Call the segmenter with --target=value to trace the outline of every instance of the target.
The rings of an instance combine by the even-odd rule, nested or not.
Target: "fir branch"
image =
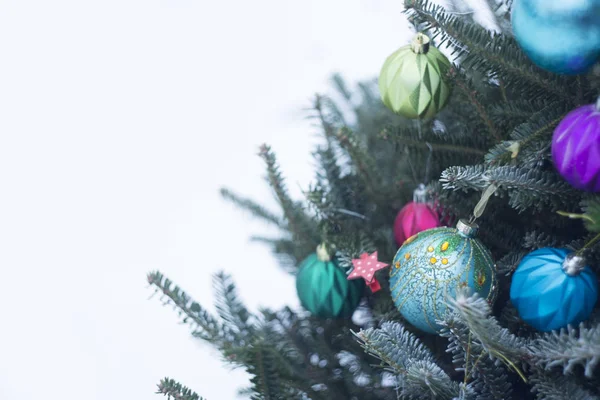
[[[223,331],[223,326],[207,311],[200,306],[200,304],[194,301],[182,290],[178,286],[174,286],[172,281],[165,277],[160,272],[156,271],[147,275],[148,282],[156,287],[158,291],[162,292],[168,299],[164,304],[173,304],[179,309],[179,313],[183,318],[183,323],[190,324],[195,330],[192,334],[209,342],[219,345],[223,343],[224,336]]]
[[[490,165],[499,165],[507,162],[511,159],[520,160],[522,164],[526,164],[527,160],[532,158],[535,160],[540,157],[539,152],[545,158],[547,154],[546,150],[548,146],[553,130],[564,117],[566,113],[566,109],[565,105],[557,102],[552,102],[541,110],[531,115],[527,120],[516,127],[511,133],[512,141],[506,141],[498,144],[488,152],[485,158],[486,163]],[[513,153],[508,157],[508,152]]]
[[[476,389],[473,384],[474,383],[468,384],[460,383],[459,388],[459,396],[452,400],[483,400],[481,399],[480,399]]]
[[[347,85],[345,81],[342,76],[338,73],[335,73],[331,78],[331,83],[332,81],[334,87],[339,94],[348,102],[350,102],[352,95],[350,91],[348,90]]]
[[[528,252],[522,251],[514,251],[507,254],[500,259],[497,263],[497,271],[498,275],[503,276],[508,276],[512,274],[517,267],[521,260]]]
[[[583,218],[585,227],[589,232],[600,233],[600,197],[595,197],[587,199],[583,202],[583,212],[584,210]]]
[[[213,283],[216,293],[216,307],[218,314],[222,320],[226,322],[231,330],[236,332],[242,336],[249,336],[253,334],[254,328],[252,324],[251,315],[238,297],[237,290],[230,275],[219,272],[213,276]]]
[[[313,156],[320,166],[320,170],[317,175],[321,184],[325,184],[325,181],[330,189],[334,190],[338,189],[342,174],[340,167],[338,164],[338,159],[332,146],[328,146],[325,148],[319,148],[313,155]]]
[[[292,199],[289,197],[285,183],[276,160],[275,154],[271,150],[270,146],[261,145],[259,154],[263,159],[267,166],[267,180],[275,192],[286,217],[291,226],[297,226],[301,223],[298,220],[297,209]],[[292,228],[293,232],[298,230]]]
[[[421,395],[430,398],[445,398],[450,399],[459,393],[458,383],[452,381],[435,363],[433,355],[416,337],[405,329],[399,322],[384,322],[380,329],[370,328],[355,334],[365,351],[379,359],[389,367],[391,371],[400,376],[403,384],[402,393],[410,398]]]
[[[405,181],[412,181],[411,176],[417,183],[425,179],[430,179],[440,174],[443,169],[450,165],[458,165],[466,163],[479,163],[489,145],[486,135],[477,135],[469,130],[469,125],[461,123],[454,119],[445,123],[440,120],[436,120],[432,123],[422,124],[422,130],[415,126],[387,126],[379,132],[379,136],[394,152],[390,163],[396,166],[391,172],[392,176],[403,177]],[[430,159],[429,177],[425,177],[425,171],[416,174],[421,176],[413,176],[413,168],[423,169],[427,164]],[[396,199],[403,193],[399,193],[391,197]],[[400,179],[396,178],[396,183]]]
[[[272,238],[254,235],[249,238],[251,242],[261,243],[270,246],[274,255],[278,261],[280,267],[289,273],[293,274],[297,273],[297,266],[302,260],[302,258],[306,255],[302,250],[302,254],[299,250],[297,244],[294,240],[287,238]]]
[[[514,334],[521,337],[528,338],[537,333],[533,328],[523,322],[514,306],[509,301],[502,309],[499,318],[503,326],[505,326]]]
[[[372,82],[359,82],[358,85],[361,95],[361,99],[365,106],[369,108],[378,107],[381,105],[377,90],[375,88],[378,86],[370,84]],[[357,109],[356,112],[360,112],[360,109]]]
[[[517,337],[504,328],[500,326],[495,318],[491,316],[491,311],[489,305],[484,299],[475,294],[469,298],[460,292],[456,298],[450,300],[450,305],[458,314],[465,325],[469,328],[474,339],[481,343],[482,348],[493,358],[498,359],[503,362],[506,366],[518,373],[524,379],[523,375],[518,368],[517,364],[521,361],[531,359],[532,355],[523,339]]]
[[[449,377],[439,366],[432,362],[422,360],[418,360],[410,364],[404,378],[403,395],[410,398],[419,399],[431,398],[432,399],[453,399],[459,391],[458,383],[452,381]]]
[[[557,245],[557,240],[556,236],[552,236],[545,232],[531,231],[532,232],[527,232],[523,238],[523,243],[522,247],[528,249],[534,250],[546,247],[553,247]]]
[[[497,125],[511,128],[517,125],[525,122],[535,113],[545,108],[547,103],[545,99],[522,99],[512,99],[508,102],[498,103],[491,104],[489,108],[490,116],[493,122]]]
[[[315,157],[321,167],[321,171],[319,171],[317,184],[308,192],[307,198],[316,209],[321,219],[333,218],[337,221],[340,217],[340,213],[356,216],[358,218],[367,219],[362,214],[364,210],[363,196],[359,194],[365,190],[358,176],[349,174],[342,176],[341,168],[339,167],[337,157],[331,145],[324,149],[320,149],[316,152]]]
[[[453,81],[467,97],[475,108],[477,112],[477,114],[486,126],[489,133],[496,141],[502,140],[502,137],[496,128],[489,115],[487,109],[483,104],[484,101],[480,93],[475,89],[471,80],[467,77],[465,73],[459,70],[457,66],[451,70],[451,74]]]
[[[525,122],[516,127],[511,134],[511,137],[515,140],[519,141],[521,149],[525,147],[531,142],[541,137],[547,140],[552,136],[547,134],[552,131],[565,116],[567,112],[567,107],[562,103],[554,102],[535,113]]]
[[[578,201],[579,194],[564,181],[554,173],[531,169],[522,168],[514,166],[487,167],[480,165],[463,167],[457,166],[448,168],[443,172],[440,180],[443,184],[443,189],[464,190],[462,191],[473,190],[482,191],[492,183],[497,185],[500,189],[497,193],[507,192],[509,196],[509,205],[520,212],[530,208],[540,211],[546,205],[553,211]]]
[[[505,165],[515,158],[518,153],[518,149],[519,143],[514,141],[503,141],[493,146],[485,156],[485,163],[492,166]]]
[[[463,65],[466,70],[473,69],[489,74],[491,78],[499,78],[509,86],[532,98],[552,95],[572,104],[569,87],[574,79],[560,78],[535,67],[520,49],[514,39],[505,35],[493,33],[478,25],[466,22],[456,16],[450,15],[440,6],[433,3],[428,0],[405,0],[405,6],[411,20],[424,25],[424,30],[435,30],[434,37],[441,36],[440,45],[447,41],[452,43],[459,55],[464,55]]]
[[[416,360],[420,360],[434,362],[433,354],[411,333],[404,328],[402,324],[395,322],[384,322],[379,329],[371,328],[361,331],[355,334],[365,351],[381,360],[391,367],[392,371],[397,374],[405,374],[409,365]]]
[[[570,326],[566,329],[562,329],[558,332],[554,331],[543,335],[535,341],[532,350],[535,364],[546,369],[550,369],[556,366],[561,366],[565,374],[570,373],[577,366],[583,366],[586,377],[591,378],[594,370],[600,361],[600,324],[587,329],[583,322],[577,329]]]
[[[306,245],[301,247],[305,254],[313,250],[319,242],[318,234],[315,223],[306,215],[301,204],[294,202],[290,197],[288,193],[274,153],[268,145],[261,145],[259,154],[266,164],[267,168],[267,180],[274,191],[283,211],[285,217],[288,223],[289,230],[294,238],[299,241],[303,241]]]
[[[237,206],[251,212],[251,214],[268,222],[269,222],[282,229],[286,228],[284,223],[281,218],[272,213],[259,204],[252,200],[241,196],[226,188],[221,188],[220,193],[223,198],[233,203]]]
[[[532,388],[532,392],[535,392],[537,400],[562,400],[566,399],[573,400],[598,400],[599,398],[593,395],[588,391],[578,385],[569,377],[559,376],[535,369],[529,380],[533,384]]]
[[[286,397],[282,390],[281,383],[274,356],[271,352],[269,346],[265,347],[260,343],[256,343],[248,349],[249,356],[246,362],[248,366],[247,370],[253,376],[251,380],[253,392],[252,400],[279,400]]]
[[[426,142],[415,140],[405,137],[399,135],[395,135],[393,140],[398,143],[406,145],[411,147],[420,148],[424,150],[429,150],[428,143],[432,146],[433,151],[437,152],[442,151],[453,152],[463,154],[472,154],[478,156],[483,156],[486,154],[485,151],[475,148],[465,146],[441,143],[436,143]],[[382,135],[387,138],[387,131],[383,131]]]
[[[336,121],[340,124],[345,125],[344,117],[342,111],[336,106],[338,105],[328,97],[321,95],[316,95],[313,104],[313,109],[320,124],[323,129],[323,132],[328,142],[335,138],[335,126],[328,120],[332,119]],[[328,109],[330,114],[328,118],[325,114],[325,109]],[[335,78],[331,79],[335,82]],[[338,90],[342,90],[339,87]]]
[[[356,139],[353,132],[348,128],[345,127],[338,130],[335,136],[341,148],[343,148],[348,154],[361,180],[370,193],[376,193],[374,186],[374,184],[378,175],[374,160],[371,157],[369,153],[362,148]]]
[[[172,379],[168,378],[163,378],[160,382],[157,386],[158,386],[157,394],[162,394],[167,397],[168,400],[205,400],[190,389],[186,387]]]
[[[466,167],[456,166],[447,168],[442,174],[440,180],[443,189],[460,190],[466,192],[470,190],[482,191],[490,185],[490,178],[485,167],[482,165],[477,165],[475,166],[464,166]]]
[[[487,352],[478,340],[474,339],[468,327],[455,315],[450,315],[442,324],[444,327],[440,335],[449,339],[448,349],[453,355],[453,360],[454,364],[459,366],[457,370],[465,372],[465,384],[474,379],[473,385],[479,395],[478,399],[482,400],[495,399],[507,400],[511,398],[512,392],[512,388],[505,369],[501,364],[498,365],[494,360],[487,356]]]

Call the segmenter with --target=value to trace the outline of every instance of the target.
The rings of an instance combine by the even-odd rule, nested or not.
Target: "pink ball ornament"
[[[552,141],[552,157],[556,168],[563,178],[571,184],[574,188],[589,192],[600,192],[600,98],[597,103],[579,107],[569,113],[560,123],[555,130]]]
[[[420,186],[415,192],[413,201],[406,204],[397,215],[394,224],[394,235],[397,245],[400,246],[410,237],[422,231],[441,226],[440,218],[436,212],[429,204],[425,202],[425,190],[424,186]]]

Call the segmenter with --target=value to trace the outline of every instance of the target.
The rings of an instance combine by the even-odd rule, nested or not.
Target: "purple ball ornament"
[[[555,167],[564,179],[577,189],[589,192],[600,192],[600,97],[596,104],[582,106],[570,112],[560,123],[555,130],[552,141],[552,156]]]

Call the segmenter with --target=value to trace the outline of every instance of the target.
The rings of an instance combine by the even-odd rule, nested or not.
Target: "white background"
[[[278,308],[286,304],[298,307],[293,278],[279,270],[268,249],[248,242],[249,235],[264,232],[264,226],[219,198],[218,189],[224,185],[274,207],[274,199],[263,178],[265,168],[255,152],[263,141],[274,146],[291,191],[296,197],[312,178],[313,164],[309,155],[318,130],[305,119],[312,94],[327,90],[330,73],[340,70],[350,81],[375,77],[386,56],[409,39],[409,29],[398,0],[209,1],[199,0],[37,0],[1,1],[0,7],[0,277],[0,400],[158,399],[154,386],[164,376],[174,377],[210,400],[231,399],[248,378],[243,371],[228,371],[212,348],[193,339],[172,310],[153,298],[144,278],[149,270],[160,269],[212,311],[211,274],[222,269],[234,275],[242,298],[254,310],[260,305]]]

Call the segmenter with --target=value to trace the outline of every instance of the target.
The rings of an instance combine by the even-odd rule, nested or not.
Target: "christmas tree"
[[[592,66],[600,54],[600,3],[594,0],[560,10],[560,20],[543,20],[559,1],[489,1],[499,30],[495,33],[477,24],[468,12],[450,12],[426,0],[405,0],[406,14],[419,34],[410,45],[389,58],[378,80],[364,82],[351,91],[339,75],[332,78],[340,100],[317,95],[310,114],[320,125],[323,141],[314,152],[317,168],[315,180],[301,201],[290,198],[274,150],[265,144],[258,151],[266,166],[266,177],[282,209],[276,213],[225,188],[222,196],[281,230],[281,237],[258,239],[272,248],[282,267],[295,276],[303,309],[262,310],[254,315],[239,301],[233,280],[226,273],[215,276],[217,315],[212,315],[160,272],[149,273],[148,280],[166,301],[178,308],[183,321],[193,327],[193,336],[213,344],[233,366],[243,368],[253,377],[245,393],[254,399],[600,399],[600,320],[596,303],[600,253],[595,245],[600,231],[600,116],[600,69]],[[175,399],[201,399],[192,390],[169,378],[159,383],[158,392]],[[553,51],[543,46],[548,31],[554,31]],[[535,16],[521,15],[534,7],[545,8]],[[418,204],[427,214],[412,208],[398,215],[400,209]],[[437,49],[455,57],[450,64]],[[577,46],[579,35],[586,35],[585,46]],[[570,45],[557,55],[565,39]],[[439,277],[448,272],[449,285]]]

